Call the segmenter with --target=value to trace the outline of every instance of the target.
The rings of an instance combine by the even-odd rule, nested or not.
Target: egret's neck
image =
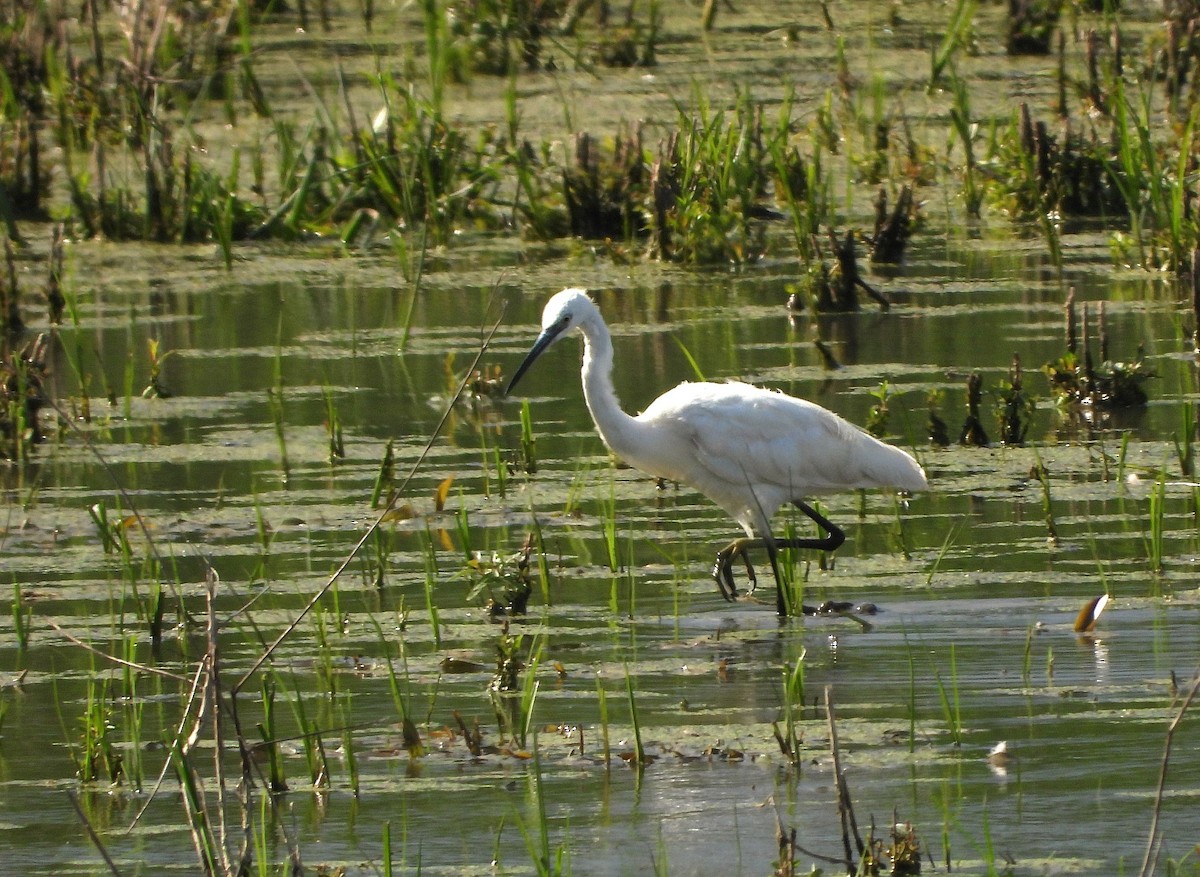
[[[589,324],[581,327],[584,339],[584,355],[582,369],[582,381],[586,403],[601,437],[610,449],[628,462],[633,462],[631,458],[636,456],[636,441],[639,424],[635,419],[622,410],[612,382],[613,350],[611,339],[606,327]]]

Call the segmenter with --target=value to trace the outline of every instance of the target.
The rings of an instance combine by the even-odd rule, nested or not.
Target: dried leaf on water
[[[1081,609],[1074,623],[1074,631],[1078,633],[1092,632],[1100,616],[1106,607],[1109,600],[1109,595],[1105,594],[1091,600]]]

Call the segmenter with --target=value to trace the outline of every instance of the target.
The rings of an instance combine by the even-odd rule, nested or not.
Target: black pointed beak
[[[545,350],[559,338],[562,331],[562,325],[543,330],[509,382],[505,390],[505,395],[508,396],[526,372]]]

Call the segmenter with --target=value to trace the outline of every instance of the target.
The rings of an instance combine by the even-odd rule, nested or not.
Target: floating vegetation
[[[1009,369],[1007,381],[1001,384],[998,393],[999,400],[997,413],[1000,431],[1000,441],[1007,445],[1020,445],[1024,443],[1034,409],[1034,401],[1024,389],[1024,379],[1019,355],[1014,353]]]
[[[508,617],[524,616],[532,591],[530,560],[533,547],[532,533],[520,552],[505,556],[494,552],[484,555],[475,551],[467,563],[467,573],[472,583],[466,599],[473,602],[483,595],[488,595],[484,609],[492,620]]]
[[[921,873],[922,846],[911,823],[893,822],[891,829],[887,833],[886,840],[876,837],[874,823],[870,827],[859,864],[857,873],[863,875],[916,875]]]
[[[1044,365],[1043,369],[1060,404],[1090,407],[1105,411],[1144,405],[1148,398],[1143,385],[1154,376],[1145,366],[1140,348],[1133,361],[1115,361],[1110,359],[1104,302],[1098,304],[1096,322],[1096,333],[1099,339],[1100,365],[1094,364],[1089,341],[1089,309],[1086,302],[1082,307],[1082,322],[1078,321],[1073,288],[1064,306],[1065,319],[1066,353],[1056,361]]]
[[[870,395],[877,401],[869,410],[867,420],[863,428],[869,433],[877,438],[882,438],[888,434],[888,423],[890,412],[888,403],[891,397],[895,395],[895,391],[889,387],[885,380],[877,389],[870,391]]]

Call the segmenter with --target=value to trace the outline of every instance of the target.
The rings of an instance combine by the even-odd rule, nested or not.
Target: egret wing
[[[683,384],[656,400],[642,416],[673,425],[673,431],[690,445],[697,469],[692,478],[707,493],[704,482],[723,483],[728,491],[745,491],[752,484],[761,501],[769,500],[764,491],[778,492],[779,503],[817,493],[890,483],[887,474],[878,464],[878,459],[907,454],[879,442],[829,410],[813,403],[739,382]]]

